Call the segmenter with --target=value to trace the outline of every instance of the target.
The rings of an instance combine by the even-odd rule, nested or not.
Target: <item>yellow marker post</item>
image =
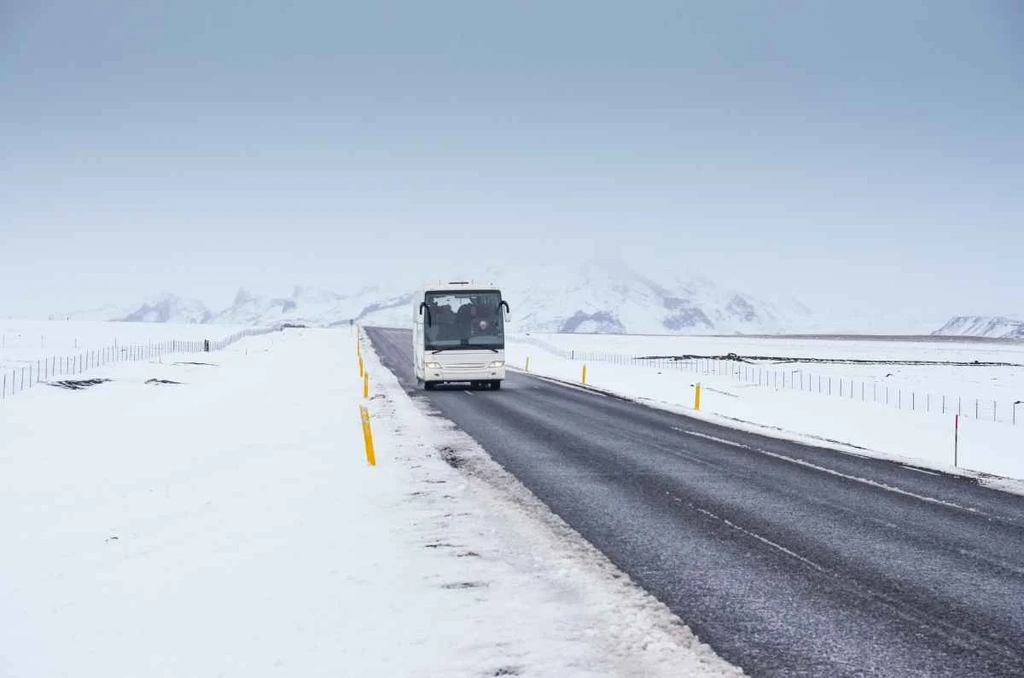
[[[360,410],[366,456],[368,464],[372,466],[376,466],[370,419],[368,409],[364,406],[360,406]]]
[[[359,373],[360,377],[363,377],[365,373],[364,368],[364,363],[362,357],[360,357],[358,361],[359,367]]]
[[[363,378],[363,398],[366,399],[368,398],[369,387],[368,380],[368,373],[364,371]]]
[[[584,364],[582,367],[581,383],[586,384],[587,366]]]
[[[701,398],[701,384],[698,382],[695,387],[695,393],[694,410],[700,410]]]
[[[528,356],[526,357],[525,366],[525,371],[529,372],[530,357]]]

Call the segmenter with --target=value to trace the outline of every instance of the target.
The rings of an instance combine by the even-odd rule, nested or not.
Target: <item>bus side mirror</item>
[[[500,304],[505,310],[505,316],[509,315],[509,307],[508,303],[504,300],[502,300]]]
[[[424,316],[424,310],[426,313],[426,321],[428,326],[432,326],[432,318],[430,309],[425,302],[421,302],[419,306],[419,314]]]

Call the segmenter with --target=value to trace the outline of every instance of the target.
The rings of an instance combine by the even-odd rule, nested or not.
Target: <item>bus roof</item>
[[[422,287],[422,292],[425,293],[429,292],[469,290],[478,291],[485,290],[500,291],[500,288],[491,282],[481,282],[470,280],[455,280],[453,281],[439,281],[427,284]]]

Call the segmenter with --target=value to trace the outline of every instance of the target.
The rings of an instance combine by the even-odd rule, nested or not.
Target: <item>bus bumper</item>
[[[426,381],[438,383],[487,381],[504,380],[506,372],[504,367],[490,367],[479,369],[461,369],[445,367],[433,368],[425,368]]]

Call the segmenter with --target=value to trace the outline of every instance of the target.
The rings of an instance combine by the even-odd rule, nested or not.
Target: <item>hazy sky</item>
[[[694,269],[747,291],[794,295],[814,307],[883,308],[890,313],[1024,313],[1024,9],[1018,1],[752,2],[307,2],[0,2],[0,314],[55,311],[134,301],[165,288],[224,306],[239,286],[281,295],[296,283],[342,290],[388,275],[443,277],[465,259],[502,263],[616,253],[657,268]]]

